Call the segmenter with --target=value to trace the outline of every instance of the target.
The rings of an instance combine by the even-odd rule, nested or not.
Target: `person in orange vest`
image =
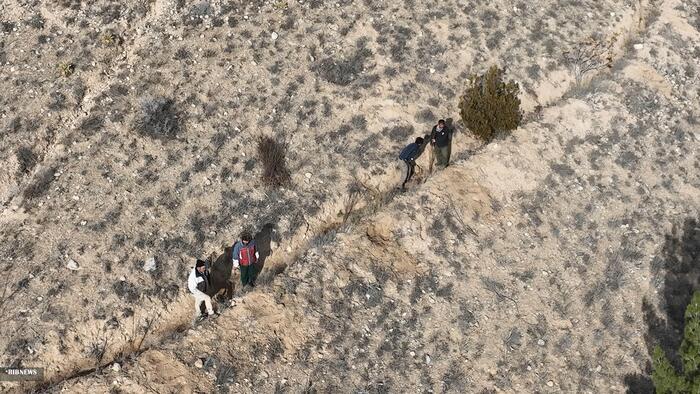
[[[255,265],[259,257],[259,254],[256,248],[255,242],[252,238],[249,232],[245,231],[240,236],[240,241],[235,242],[233,246],[232,256],[234,269],[240,267],[241,279],[242,286],[250,285],[251,287],[255,287]]]

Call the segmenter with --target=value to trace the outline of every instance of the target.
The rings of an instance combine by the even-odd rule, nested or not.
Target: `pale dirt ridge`
[[[642,298],[663,306],[669,243],[696,227],[700,205],[697,65],[700,54],[696,4],[671,0],[628,4],[609,1],[516,3],[456,2],[283,2],[265,3],[156,1],[149,8],[139,4],[48,2],[32,5],[11,1],[0,4],[0,161],[2,282],[13,297],[0,299],[0,364],[45,365],[50,391],[89,392],[300,392],[411,392],[431,389],[437,392],[618,392],[642,390],[650,341]],[[529,111],[539,104],[546,108],[511,136],[482,148],[458,128],[451,167],[427,177],[423,173],[407,194],[394,193],[401,174],[394,160],[400,146],[428,130],[438,117],[458,117],[456,101],[468,71],[481,71],[498,62],[523,86],[523,107]],[[275,223],[274,245],[259,287],[214,322],[188,332],[191,305],[183,283],[193,258],[220,251],[242,229],[244,214],[256,228]],[[572,44],[592,33],[619,34],[615,66],[594,76],[589,86],[575,89],[559,54]],[[253,139],[262,132],[288,141],[292,186],[272,191],[261,187]],[[160,141],[138,134],[133,125],[143,99],[158,96],[173,98],[184,128],[176,140]],[[148,316],[161,315],[137,352],[112,367],[112,360],[131,353]],[[354,212],[344,221],[353,184],[360,186]],[[59,76],[57,64],[75,64],[72,76]],[[3,383],[2,389],[25,391],[34,386]],[[143,271],[144,262],[155,255],[156,271]]]

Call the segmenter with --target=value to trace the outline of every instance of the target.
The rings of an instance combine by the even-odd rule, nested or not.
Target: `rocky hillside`
[[[458,392],[643,392],[648,389],[648,347],[657,341],[671,349],[678,332],[678,310],[688,289],[697,288],[700,207],[698,139],[700,31],[696,4],[667,0],[626,4],[612,1],[516,3],[510,2],[269,2],[153,2],[122,6],[108,2],[3,2],[0,42],[1,123],[0,228],[2,255],[0,365],[45,366],[46,379],[41,385],[1,383],[3,389],[90,392],[226,392],[404,392],[419,391]],[[457,117],[456,101],[469,71],[482,71],[492,63],[503,65],[522,86],[527,122],[511,136],[481,148],[458,120],[453,166],[429,175],[425,171],[405,195],[394,192],[400,176],[394,160],[398,149],[441,117]],[[256,290],[243,295],[216,320],[190,330],[191,302],[183,283],[195,257],[220,254],[245,224],[260,229],[272,228],[272,250]],[[590,74],[591,81],[578,87],[561,54],[594,33],[603,38],[617,36],[612,67]],[[287,143],[291,185],[274,189],[263,186],[254,141],[263,134]]]

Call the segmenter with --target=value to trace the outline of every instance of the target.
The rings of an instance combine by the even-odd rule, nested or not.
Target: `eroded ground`
[[[3,281],[12,297],[2,299],[2,364],[44,365],[51,391],[284,391],[595,392],[643,391],[648,385],[648,345],[658,340],[672,348],[679,298],[670,288],[697,288],[698,186],[698,4],[669,0],[649,3],[587,2],[398,2],[152,3],[6,2],[2,4],[0,129]],[[257,228],[275,223],[273,252],[258,288],[214,322],[188,332],[191,305],[183,283],[194,258],[220,252],[247,222]],[[469,72],[485,70],[491,63],[501,64],[521,85],[528,122],[511,136],[480,149],[458,120],[457,98]],[[415,135],[425,133],[438,117],[457,118],[454,165],[398,196],[392,191],[400,176],[394,162],[397,150]],[[590,83],[575,89],[561,52],[592,33],[620,36],[612,68],[593,75]],[[254,138],[262,132],[289,143],[290,187],[275,190],[262,186]],[[143,103],[157,97],[171,98],[179,126],[173,138],[143,134],[138,123]],[[141,347],[147,351],[126,359],[149,316],[160,316]],[[343,224],[350,192],[356,190],[361,202]],[[99,365],[110,366],[116,357],[121,366],[74,377]],[[156,256],[157,270],[145,273],[143,263]],[[66,268],[71,259],[79,265],[77,272]],[[669,323],[653,323],[656,312]],[[7,386],[22,391],[32,386]]]

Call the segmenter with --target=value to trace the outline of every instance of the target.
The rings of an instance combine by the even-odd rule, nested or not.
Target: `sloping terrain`
[[[689,259],[689,277],[696,275],[697,257],[682,244],[671,257],[668,244],[696,237],[700,207],[697,111],[700,105],[696,65],[700,56],[697,9],[687,3],[668,1],[621,6],[613,2],[544,2],[539,6],[501,2],[371,2],[305,3],[168,2],[120,7],[110,3],[49,2],[34,7],[14,1],[2,3],[2,161],[1,179],[3,279],[11,297],[2,298],[2,364],[45,365],[48,390],[79,392],[303,391],[522,391],[611,392],[647,389],[647,346],[655,340],[646,318],[676,301],[663,296],[672,258]],[[524,87],[524,108],[546,107],[508,138],[478,149],[458,122],[453,166],[420,179],[406,195],[393,190],[400,176],[393,163],[396,150],[439,118],[457,114],[456,101],[468,70],[483,71],[492,62],[503,64]],[[273,222],[275,247],[258,286],[215,321],[188,331],[191,303],[183,284],[193,258],[220,252],[247,222],[257,229]],[[613,69],[601,72],[587,86],[575,89],[559,54],[593,32],[622,35]],[[289,143],[290,188],[271,190],[260,185],[254,138],[264,132]],[[142,106],[160,96],[171,99],[179,126],[176,135],[156,136],[139,134]],[[145,273],[142,264],[155,255],[158,269]],[[122,367],[93,370],[117,359]],[[65,267],[71,259],[80,266],[76,272]],[[354,192],[360,202],[349,213]],[[156,314],[158,324],[144,328]],[[34,386],[7,385],[21,391]]]

